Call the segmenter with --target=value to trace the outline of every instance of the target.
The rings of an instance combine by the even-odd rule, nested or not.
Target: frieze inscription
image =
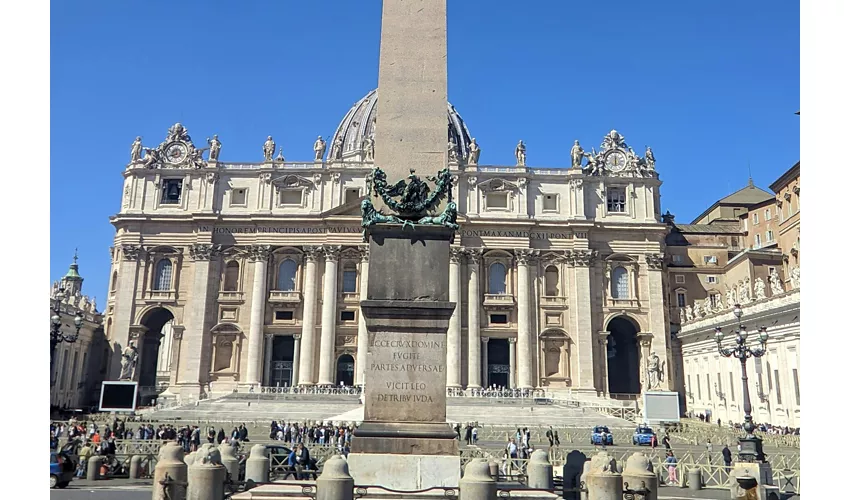
[[[463,230],[461,233],[462,237],[497,237],[526,238],[532,240],[572,239],[572,234],[565,232],[532,231],[490,230]]]

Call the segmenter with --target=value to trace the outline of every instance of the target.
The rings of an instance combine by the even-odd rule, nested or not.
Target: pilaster
[[[593,291],[591,284],[590,267],[598,254],[593,250],[574,250],[566,252],[566,261],[573,271],[573,277],[575,300],[575,307],[571,312],[572,325],[576,336],[576,342],[578,363],[576,387],[580,390],[595,391],[594,376],[593,347],[592,308],[591,300]]]
[[[513,337],[508,338],[509,348],[509,388],[514,390],[517,386],[516,363],[516,349],[517,339]]]
[[[447,333],[447,387],[461,388],[461,369],[462,365],[461,352],[461,300],[460,277],[461,262],[463,255],[463,249],[453,246],[450,250],[449,279],[449,301],[456,304],[451,316]]]
[[[480,314],[481,300],[479,284],[480,276],[479,272],[482,254],[481,249],[467,249],[466,251],[469,274],[468,287],[468,372],[467,388],[481,388],[480,367],[481,363],[480,352]]]
[[[119,247],[119,258],[117,283],[114,303],[113,322],[111,332],[112,352],[120,353],[129,344],[129,329],[134,320],[135,310],[135,298],[137,291],[137,284],[139,280],[139,258],[143,251],[139,245],[131,244],[124,244]],[[112,355],[106,380],[117,380],[121,370],[121,355]]]
[[[358,325],[356,366],[355,379],[355,385],[360,386],[364,386],[364,380],[365,366],[368,349],[368,333],[364,316],[362,312],[358,314],[359,320]],[[360,270],[359,274],[360,284],[360,301],[367,300],[368,283],[369,275],[369,248],[366,246],[360,248]]]
[[[486,387],[490,387],[489,374],[489,368],[488,351],[489,337],[481,337],[481,350],[482,348],[481,355],[482,359],[481,368],[481,382],[482,386]]]
[[[340,245],[326,245],[323,249],[325,261],[322,313],[322,319],[320,343],[319,370],[319,376],[318,385],[334,385],[334,356],[337,298],[338,265],[341,249]]]
[[[253,263],[253,280],[248,341],[248,357],[247,374],[245,383],[257,386],[261,385],[262,365],[262,346],[264,334],[264,316],[267,299],[266,291],[267,285],[267,266],[271,250],[270,245],[254,245],[249,247],[249,258]]]
[[[664,353],[663,358],[666,362],[666,366],[670,367],[674,366],[672,359],[672,349],[670,344],[669,325],[665,312],[663,275],[664,255],[649,253],[645,255],[647,266],[649,316],[649,327],[655,334],[653,340],[653,349],[660,353]],[[673,390],[672,377],[665,375],[662,388],[666,390]]]
[[[528,249],[517,249],[515,252],[517,264],[518,296],[517,308],[518,314],[517,339],[518,389],[530,389],[534,387],[532,370],[533,342],[530,326],[530,292],[529,261],[535,256],[535,251]]]

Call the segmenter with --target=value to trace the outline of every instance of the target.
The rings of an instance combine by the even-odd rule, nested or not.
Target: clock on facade
[[[188,155],[188,149],[185,144],[178,142],[174,142],[167,145],[165,149],[165,158],[167,162],[172,164],[176,164],[180,163],[184,161]]]
[[[624,153],[616,150],[609,153],[605,158],[605,164],[608,169],[614,171],[621,171],[626,165],[626,157]]]

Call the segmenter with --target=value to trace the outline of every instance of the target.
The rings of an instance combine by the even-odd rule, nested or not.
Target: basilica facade
[[[220,161],[222,145],[217,136],[207,140],[209,148],[196,147],[184,126],[176,123],[159,146],[145,148],[137,138],[125,171],[121,210],[110,219],[116,229],[104,329],[113,346],[109,372],[114,380],[122,371],[122,351],[136,349],[135,363],[130,371],[148,396],[174,397],[184,401],[265,387],[361,385],[368,344],[359,306],[367,291],[369,256],[362,234],[360,204],[369,195],[378,97],[374,90],[349,109],[328,144],[318,138],[311,161],[288,162],[268,136],[256,161]],[[561,168],[540,169],[526,166],[525,145],[517,146],[517,165],[487,166],[485,154],[454,107],[448,104],[446,164],[453,176],[460,228],[452,246],[449,269],[451,300],[457,303],[448,331],[447,385],[458,390],[484,387],[539,388],[605,398],[634,398],[646,389],[673,389],[669,377],[650,377],[648,360],[654,352],[662,359],[660,370],[671,365],[664,253],[668,226],[660,221],[660,181],[651,151],[639,157],[618,132],[611,130],[589,154],[576,142]]]

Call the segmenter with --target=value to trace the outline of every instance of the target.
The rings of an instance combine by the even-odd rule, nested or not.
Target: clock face
[[[626,158],[625,154],[620,151],[613,151],[606,156],[605,160],[605,164],[607,168],[613,171],[621,171],[626,165]]]
[[[166,146],[165,151],[165,157],[167,162],[174,164],[180,163],[185,160],[188,155],[188,151],[187,147],[183,144],[178,142],[174,142]]]

